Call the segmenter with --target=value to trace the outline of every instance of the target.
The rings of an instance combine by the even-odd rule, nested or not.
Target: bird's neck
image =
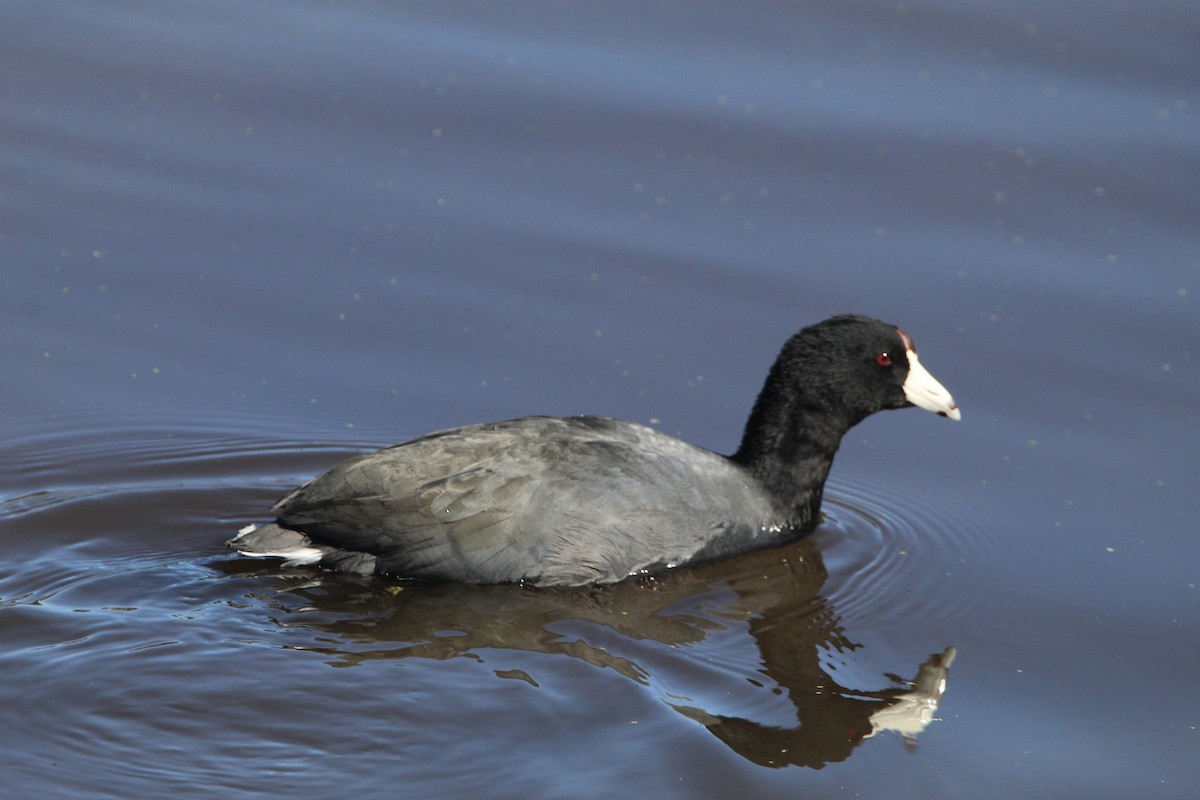
[[[818,523],[824,485],[842,438],[856,420],[841,419],[838,414],[822,404],[764,389],[757,401],[747,424],[740,447],[730,459],[751,473],[773,501],[785,524],[798,529],[809,529]]]

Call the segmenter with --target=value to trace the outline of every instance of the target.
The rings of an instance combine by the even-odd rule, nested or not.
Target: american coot
[[[875,411],[916,406],[958,421],[961,415],[949,392],[920,365],[912,339],[893,325],[847,314],[805,328],[786,341],[756,401],[737,452],[727,457],[686,443],[639,424],[600,417],[530,417],[447,430],[346,460],[286,496],[273,507],[274,523],[246,528],[228,544],[246,555],[283,557],[289,562],[395,578],[480,583],[521,582],[540,586],[603,584],[680,565],[770,546],[798,538],[817,525],[824,484],[843,434]]]

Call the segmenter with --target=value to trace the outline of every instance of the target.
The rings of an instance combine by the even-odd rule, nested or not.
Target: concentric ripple
[[[968,616],[976,605],[968,577],[998,554],[994,536],[988,536],[976,522],[954,509],[936,506],[904,494],[894,493],[859,479],[839,476],[827,486],[823,508],[826,520],[814,535],[829,574],[824,594],[845,620],[866,620],[883,624],[919,618],[931,623],[956,621]]]
[[[291,488],[293,482],[354,453],[378,447],[379,443],[296,441],[266,438],[260,432],[200,427],[174,429],[93,424],[81,418],[7,442],[1,454],[6,466],[5,486],[0,487],[0,519],[14,519],[78,503],[88,503],[130,494],[143,495],[186,489],[248,488],[270,486],[274,492]]]
[[[275,500],[294,485],[344,457],[373,445],[343,442],[300,442],[266,438],[259,430],[239,431],[199,425],[174,429],[117,425],[80,418],[49,424],[5,443],[0,453],[6,471],[0,490],[0,521],[7,558],[0,572],[0,607],[44,604],[69,592],[73,609],[139,605],[146,591],[158,591],[158,579],[144,580],[156,571],[176,580],[175,571],[224,553],[221,542],[247,521],[260,518]]]

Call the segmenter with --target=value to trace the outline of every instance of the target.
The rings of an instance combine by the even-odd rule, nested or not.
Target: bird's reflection
[[[786,697],[788,722],[757,720],[708,708],[687,693],[663,692],[665,701],[678,712],[698,722],[744,758],[764,766],[798,765],[816,768],[845,759],[865,740],[883,731],[897,732],[912,749],[920,732],[933,720],[955,652],[952,646],[925,659],[910,682],[889,674],[890,687],[843,685],[834,676],[833,658],[864,647],[848,639],[836,610],[820,593],[827,576],[819,551],[809,538],[788,546],[596,589],[532,589],[515,586],[471,586],[420,583],[398,584],[311,572],[279,572],[271,592],[259,597],[278,613],[272,616],[281,627],[299,626],[324,633],[319,646],[306,645],[329,656],[333,665],[350,667],[371,659],[472,657],[489,648],[566,655],[615,672],[646,686],[672,681],[655,673],[671,668],[663,658],[700,660],[717,647],[726,666],[715,681],[736,681],[736,687],[707,687],[703,695],[723,697],[752,685],[770,693],[776,707]],[[498,677],[537,682],[520,669],[497,671]],[[226,572],[243,572],[245,562],[221,563]]]

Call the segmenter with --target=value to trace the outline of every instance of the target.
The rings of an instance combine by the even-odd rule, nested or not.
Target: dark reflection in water
[[[916,748],[916,737],[934,717],[956,649],[949,647],[916,666],[913,680],[887,675],[893,686],[844,685],[835,677],[831,654],[845,654],[865,646],[849,639],[836,608],[820,593],[827,576],[821,555],[810,539],[783,548],[598,589],[530,589],[521,587],[410,583],[401,585],[338,575],[278,572],[279,584],[255,597],[272,611],[271,619],[282,628],[302,627],[337,637],[327,647],[308,643],[299,648],[329,655],[332,666],[349,667],[377,659],[476,657],[484,649],[502,649],[567,656],[614,671],[642,685],[653,685],[660,672],[687,671],[701,644],[719,645],[722,656],[738,660],[707,680],[703,694],[722,699],[750,684],[785,700],[796,722],[787,725],[718,712],[701,698],[665,693],[664,701],[677,712],[701,724],[742,757],[765,767],[796,765],[817,768],[847,759],[861,742],[885,730],[901,733],[908,748]],[[526,671],[498,670],[496,676],[538,683]],[[228,572],[246,572],[245,561],[217,563]],[[737,707],[743,713],[760,707],[751,702]]]

